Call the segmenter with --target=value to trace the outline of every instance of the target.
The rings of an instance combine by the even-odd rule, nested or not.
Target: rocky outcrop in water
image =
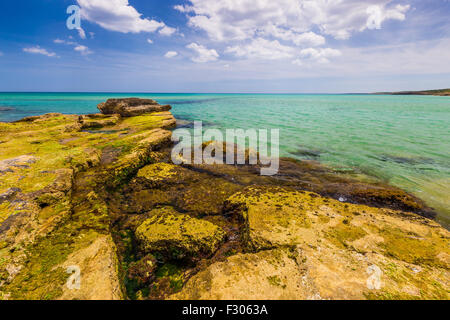
[[[132,117],[120,115],[117,109],[103,109],[107,114],[76,116],[53,114],[28,118],[15,123],[0,123],[0,184],[0,299],[411,299],[448,299],[450,272],[449,232],[433,221],[433,211],[416,198],[391,186],[364,183],[349,176],[340,175],[313,161],[280,160],[280,173],[274,177],[260,176],[258,166],[174,165],[170,160],[172,128],[177,124],[170,112],[151,112]],[[79,270],[79,289],[73,274]]]
[[[167,105],[160,105],[154,100],[149,99],[129,98],[123,99],[109,99],[104,103],[99,104],[98,108],[102,114],[118,114],[123,117],[129,117],[138,116],[147,113],[159,112],[170,111],[171,106]]]

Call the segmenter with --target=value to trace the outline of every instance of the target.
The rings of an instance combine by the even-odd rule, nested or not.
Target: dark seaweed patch
[[[289,153],[292,154],[292,155],[300,157],[304,159],[315,160],[319,158],[323,152],[319,150],[315,149],[310,149],[302,147],[301,147],[297,150]]]
[[[415,158],[408,157],[404,157],[388,155],[382,155],[377,157],[380,161],[387,162],[392,162],[400,164],[411,165],[432,164],[436,163],[433,159],[422,157],[413,157]]]

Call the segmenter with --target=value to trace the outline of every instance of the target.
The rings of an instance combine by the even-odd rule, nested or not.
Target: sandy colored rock
[[[307,283],[302,282],[303,271],[299,266],[299,253],[294,249],[275,249],[252,254],[239,254],[229,258],[224,262],[215,263],[189,280],[181,292],[170,297],[173,300],[245,300],[249,299],[260,300],[280,300],[295,299],[300,300],[314,297]]]
[[[79,120],[81,124],[82,129],[87,129],[102,128],[104,127],[116,125],[119,121],[120,119],[120,115],[114,115],[93,114],[91,115],[84,115],[80,116]]]
[[[231,197],[227,205],[234,214],[238,214],[244,223],[242,241],[248,250],[256,251],[286,246],[300,248],[303,256],[303,268],[307,271],[305,277],[314,287],[316,296],[326,299],[409,299],[413,298],[443,299],[448,297],[449,283],[449,232],[433,221],[410,213],[342,203],[336,200],[324,198],[314,193],[294,191],[280,188],[252,187]],[[375,289],[369,289],[368,281],[372,281],[376,277],[378,284]],[[422,270],[419,274],[414,270]]]
[[[66,270],[71,267],[79,268],[80,272],[80,285],[79,289],[73,287],[70,289],[67,282],[63,290],[63,294],[58,298],[61,300],[119,300],[123,298],[118,277],[118,264],[115,244],[110,236],[103,236],[98,238],[89,246],[71,254],[67,259],[62,266]],[[67,276],[69,281],[70,273]],[[76,284],[73,281],[72,285]]]

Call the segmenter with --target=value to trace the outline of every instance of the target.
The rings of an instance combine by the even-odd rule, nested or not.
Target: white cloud
[[[73,46],[74,50],[78,52],[83,55],[88,55],[93,53],[87,46],[81,45],[79,43],[72,41],[68,41],[60,39],[55,39],[53,42],[57,44],[63,44]]]
[[[176,32],[177,30],[175,28],[171,28],[171,27],[166,26],[164,27],[163,28],[159,30],[159,34],[163,35],[164,36],[170,36]]]
[[[152,40],[148,38],[147,41],[149,44],[153,44],[153,40]]]
[[[81,12],[82,18],[99,25],[103,28],[112,31],[124,33],[154,32],[161,28],[165,27],[165,23],[147,18],[142,18],[142,14],[137,11],[134,7],[129,4],[128,0],[76,0],[81,8]]]
[[[192,43],[185,47],[191,49],[197,53],[197,56],[192,58],[192,61],[200,63],[215,61],[219,58],[219,55],[216,50],[212,49],[208,49],[204,46],[196,43]]]
[[[313,32],[297,33],[291,30],[278,27],[274,25],[268,25],[260,34],[266,36],[271,36],[285,41],[289,41],[293,42],[297,46],[307,45],[314,46],[319,46],[325,44],[326,41],[324,37]]]
[[[193,12],[194,10],[192,6],[182,5],[176,5],[173,7],[176,11],[177,10],[184,13],[189,12]]]
[[[89,48],[83,45],[78,45],[74,47],[74,50],[82,54],[83,55],[88,55],[93,53]]]
[[[369,16],[366,23],[366,27],[369,29],[381,29],[381,26],[384,21],[390,19],[403,21],[406,18],[405,13],[409,10],[410,6],[408,5],[398,5],[393,9],[386,10],[386,9],[379,5],[373,5],[368,7],[366,11]]]
[[[81,39],[86,39],[86,34],[83,28],[78,28],[77,30],[79,35]]]
[[[39,54],[44,55],[50,57],[56,57],[56,53],[47,51],[46,49],[42,48],[39,46],[36,46],[32,47],[24,48],[23,51],[28,53],[35,54]]]
[[[309,49],[305,49],[301,50],[300,55],[301,58],[309,59],[310,60],[321,63],[330,63],[329,58],[341,56],[343,54],[338,50],[330,48],[318,48],[320,49],[312,48],[307,48]]]
[[[301,34],[309,33],[314,29],[318,30],[325,35],[330,35],[338,39],[347,39],[352,33],[368,29],[368,20],[375,21],[375,27],[380,27],[385,20],[403,20],[410,6],[392,5],[393,0],[280,0],[230,0],[222,1],[200,0],[190,0],[191,5],[178,5],[173,8],[187,14],[190,26],[204,30],[212,40],[221,41],[253,39],[261,31],[278,39],[301,43],[307,40],[311,40],[316,44],[323,44],[323,39],[318,35],[313,40],[311,33],[309,37]]]
[[[173,51],[169,51],[163,56],[170,59],[171,58],[173,58],[177,56],[178,54],[177,52]]]
[[[231,46],[227,48],[225,52],[233,54],[237,57],[274,60],[288,58],[292,58],[295,53],[295,49],[291,47],[283,45],[277,40],[270,41],[262,38],[257,38],[250,43],[245,45],[237,46]]]
[[[299,59],[296,59],[292,61],[292,64],[299,66],[303,66],[303,61]]]

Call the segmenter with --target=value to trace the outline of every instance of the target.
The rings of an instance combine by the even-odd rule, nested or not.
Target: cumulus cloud
[[[82,18],[99,25],[103,28],[111,31],[115,31],[123,33],[154,32],[167,26],[162,22],[147,18],[143,18],[141,13],[138,12],[134,7],[129,4],[128,0],[76,0],[81,8],[81,12]]]
[[[344,1],[330,0],[232,0],[222,1],[200,0],[190,0],[190,5],[178,5],[173,8],[188,15],[190,26],[204,30],[211,39],[218,41],[253,39],[261,30],[281,40],[286,40],[302,42],[306,36],[300,37],[303,33],[311,32],[313,28],[320,30],[323,34],[332,36],[338,39],[347,39],[353,32],[362,31],[368,28],[368,20],[375,21],[375,27],[381,26],[382,22],[392,19],[397,20],[404,20],[406,12],[410,6],[393,5],[394,0],[348,0]],[[323,40],[316,37],[314,42],[322,44]]]
[[[380,29],[383,22],[390,19],[403,21],[406,17],[405,13],[409,10],[410,6],[408,5],[398,5],[393,9],[389,9],[387,10],[381,6],[377,5],[373,5],[368,7],[366,11],[369,16],[366,23],[366,27],[369,29]]]
[[[56,57],[56,53],[47,51],[46,49],[42,48],[39,46],[36,46],[32,47],[24,48],[23,51],[27,53],[44,55],[50,57]]]
[[[176,32],[177,30],[175,28],[171,28],[171,27],[166,26],[164,27],[163,28],[159,30],[159,34],[163,35],[164,36],[170,36]]]
[[[178,54],[177,52],[173,51],[169,51],[163,56],[166,58],[170,58],[168,59],[176,57]]]
[[[231,46],[227,48],[225,52],[228,53],[233,54],[238,57],[274,60],[286,58],[292,58],[295,52],[294,48],[287,46],[283,45],[277,40],[269,40],[261,38],[257,38],[252,41],[249,44],[237,46]]]
[[[87,55],[92,54],[92,50],[91,52],[90,49],[86,46],[82,45],[78,45],[74,47],[74,50],[78,52],[83,55]]]
[[[68,41],[60,39],[55,39],[53,42],[57,44],[63,44],[71,46],[73,46],[74,50],[77,52],[78,52],[83,55],[88,55],[93,53],[87,46],[81,45],[79,43],[69,40],[71,41]]]
[[[263,35],[270,36],[283,40],[293,42],[295,45],[300,46],[306,45],[315,46],[319,46],[325,44],[326,41],[324,37],[313,32],[297,33],[287,29],[280,28],[274,25],[270,25],[263,30],[265,31],[259,32]]]
[[[196,43],[192,43],[187,46],[186,47],[196,52],[197,56],[193,57],[192,61],[199,63],[203,63],[207,62],[216,61],[219,57],[219,55],[216,50],[212,49],[208,49],[204,46]]]
[[[323,63],[330,63],[329,58],[341,56],[342,55],[341,51],[335,49],[329,48],[309,48],[301,50],[300,55],[301,58],[312,60],[316,62]],[[295,64],[299,64],[297,60],[294,60],[294,62],[297,61]]]

